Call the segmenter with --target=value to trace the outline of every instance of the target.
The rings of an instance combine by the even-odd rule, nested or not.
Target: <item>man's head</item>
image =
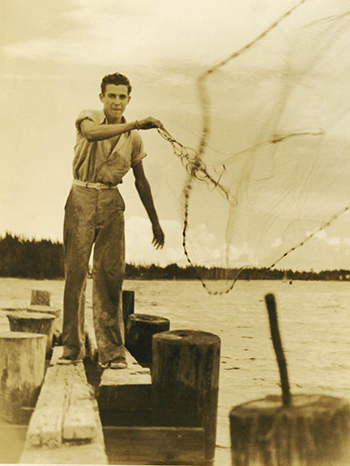
[[[105,76],[101,83],[101,88],[100,99],[104,106],[104,111],[107,117],[108,123],[117,123],[121,122],[122,116],[128,103],[129,103],[130,99],[131,86],[128,78],[122,74],[114,73],[114,74]]]
[[[129,96],[131,93],[132,87],[129,80],[126,76],[119,73],[115,73],[113,74],[107,75],[102,79],[101,86],[101,95],[105,94],[107,84],[122,85],[128,86],[127,87]]]

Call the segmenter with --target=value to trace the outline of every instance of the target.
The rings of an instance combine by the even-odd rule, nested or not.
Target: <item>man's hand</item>
[[[153,236],[152,245],[157,249],[162,249],[164,245],[165,237],[164,239],[164,234],[161,227],[158,222],[158,224],[153,224],[152,226],[153,232]]]
[[[140,120],[136,121],[136,123],[135,124],[137,129],[146,130],[156,128],[163,128],[163,127],[162,123],[158,120],[152,117],[147,117],[147,118]]]

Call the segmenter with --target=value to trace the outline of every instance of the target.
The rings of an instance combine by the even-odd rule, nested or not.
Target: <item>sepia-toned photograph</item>
[[[0,200],[0,464],[256,466],[350,466],[350,4],[344,0],[1,0],[0,63],[1,141]]]

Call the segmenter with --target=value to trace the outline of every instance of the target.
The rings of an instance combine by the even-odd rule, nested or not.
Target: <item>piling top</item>
[[[40,320],[44,319],[51,320],[55,319],[55,316],[51,314],[45,313],[40,313],[30,312],[23,310],[20,311],[14,311],[7,313],[7,317],[10,319],[23,319]]]
[[[350,413],[350,406],[347,400],[329,395],[311,394],[298,394],[293,396],[293,406],[287,408],[283,407],[281,395],[270,395],[262,399],[253,400],[233,407],[230,412],[230,416],[243,417],[253,417],[257,415],[277,415],[280,411],[294,413],[299,416],[303,413],[306,417],[308,413],[325,412],[331,412],[345,407]]]
[[[36,312],[37,313],[44,313],[51,314],[57,316],[60,314],[60,310],[46,305],[31,305],[25,308],[25,310],[32,313]]]
[[[213,344],[220,344],[220,339],[217,335],[210,333],[201,331],[189,330],[178,330],[163,332],[153,335],[153,339],[154,339],[160,342],[163,341],[168,344],[172,344],[176,345],[179,344],[184,345],[207,346]]]
[[[169,322],[169,319],[157,316],[146,314],[142,314],[136,313],[138,314],[132,314],[128,316],[128,319],[133,320],[148,322],[156,322],[163,323]]]
[[[32,333],[26,332],[19,332],[4,331],[0,332],[0,339],[12,340],[21,339],[30,339],[47,338],[47,336],[43,334]]]

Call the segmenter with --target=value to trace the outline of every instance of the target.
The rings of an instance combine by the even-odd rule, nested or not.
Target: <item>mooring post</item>
[[[50,292],[42,290],[32,290],[31,293],[31,300],[30,304],[33,305],[41,305],[50,306],[50,302],[51,296]]]
[[[230,426],[232,466],[273,466],[277,465],[296,466],[344,466],[350,463],[349,451],[350,439],[350,407],[347,400],[331,396],[316,394],[295,394],[291,395],[286,362],[279,330],[275,298],[270,294],[265,297],[269,318],[271,337],[279,368],[282,395],[272,395],[236,406],[230,412]]]
[[[25,406],[29,407],[34,406],[44,377],[46,344],[46,336],[32,333],[0,332],[0,339],[0,417],[4,418],[10,422],[15,423],[18,419],[21,407]]]
[[[26,311],[18,311],[6,314],[9,321],[10,329],[13,332],[24,332],[42,334],[47,336],[46,355],[50,357],[52,350],[52,345],[53,333],[52,329],[55,316],[50,314],[28,312]]]
[[[205,431],[205,446],[206,460],[210,461],[214,458],[215,450],[218,392],[220,357],[220,338],[213,334],[199,331],[185,330],[172,331],[159,333],[153,336],[152,395],[152,407],[156,424],[161,426],[190,427],[203,427]]]
[[[127,322],[129,315],[133,314],[134,313],[135,303],[135,291],[123,290],[122,295],[123,316],[124,320],[124,325],[126,329]]]
[[[166,318],[145,314],[131,314],[128,318],[126,328],[126,346],[130,352],[136,359],[139,363],[152,364],[152,336],[161,332],[169,331],[170,327],[170,320]]]

